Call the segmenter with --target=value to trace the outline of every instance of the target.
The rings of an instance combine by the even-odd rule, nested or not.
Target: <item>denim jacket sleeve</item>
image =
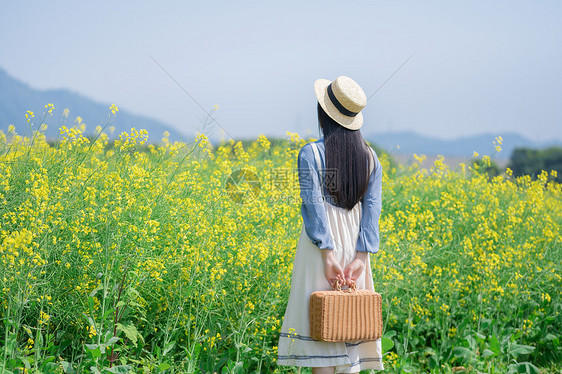
[[[300,189],[300,195],[302,202],[301,211],[306,232],[314,245],[321,249],[334,249],[334,245],[331,238],[329,225],[326,210],[323,202],[324,198],[322,194],[319,178],[319,171],[316,165],[311,145],[307,144],[300,149],[298,157],[298,173]]]
[[[379,250],[379,220],[382,208],[382,167],[374,150],[372,153],[375,160],[375,166],[373,171],[370,176],[368,188],[362,199],[362,215],[356,251],[361,252],[377,253]]]

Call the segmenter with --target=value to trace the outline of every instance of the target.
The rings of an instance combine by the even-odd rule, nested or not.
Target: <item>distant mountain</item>
[[[403,132],[372,133],[364,137],[369,141],[389,151],[394,154],[417,154],[465,157],[472,157],[474,150],[481,155],[492,155],[495,151],[493,142],[497,136],[501,136],[503,140],[501,153],[495,155],[495,158],[499,158],[508,159],[515,147],[525,147],[539,149],[545,148],[549,146],[562,146],[562,142],[557,141],[538,143],[528,139],[516,133],[480,134],[472,136],[463,137],[452,140],[443,140],[422,135],[409,131]]]
[[[0,69],[0,129],[6,133],[10,124],[14,125],[18,134],[29,136],[30,131],[24,115],[29,110],[34,112],[37,125],[45,109],[44,106],[50,102],[55,106],[54,114],[46,119],[48,127],[45,133],[48,139],[55,139],[59,137],[59,127],[66,122],[66,127],[72,127],[77,116],[81,117],[86,125],[86,134],[93,133],[98,125],[103,127],[108,121],[110,103],[98,103],[80,94],[65,89],[53,90],[37,90],[9,76],[4,70]],[[146,117],[133,114],[120,108],[111,124],[116,130],[111,134],[106,131],[112,139],[117,138],[121,132],[126,131],[128,134],[133,126],[138,130],[143,129],[148,130],[148,142],[159,142],[164,131],[168,131],[170,135],[169,140],[187,139],[179,131],[160,121]],[[62,112],[67,107],[70,112],[68,119],[63,119]]]

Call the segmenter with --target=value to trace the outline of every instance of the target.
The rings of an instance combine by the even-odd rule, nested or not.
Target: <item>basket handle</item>
[[[355,281],[351,280],[352,281],[346,281],[342,282],[339,278],[337,279],[335,279],[332,283],[332,288],[333,290],[342,291],[341,286],[345,284],[347,284],[348,285],[350,290],[352,291],[356,291],[357,290]]]

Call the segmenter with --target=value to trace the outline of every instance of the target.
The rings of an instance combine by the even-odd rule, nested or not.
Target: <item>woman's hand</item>
[[[333,250],[327,249],[322,250],[322,256],[324,264],[325,274],[327,280],[331,285],[337,279],[341,280],[343,284],[345,278],[344,273],[342,268],[335,258],[333,254]]]
[[[368,256],[368,252],[357,252],[355,259],[350,263],[346,267],[344,271],[345,281],[348,282],[352,281],[354,282],[362,275],[366,268],[366,263]]]

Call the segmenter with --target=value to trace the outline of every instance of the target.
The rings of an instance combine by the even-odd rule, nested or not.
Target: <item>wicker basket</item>
[[[349,342],[371,340],[376,340],[381,337],[383,325],[382,320],[382,299],[380,294],[369,290],[357,290],[353,281],[348,289],[341,289],[341,284],[337,280],[332,286],[333,290],[312,292],[310,296],[310,332],[313,339],[332,342]]]

